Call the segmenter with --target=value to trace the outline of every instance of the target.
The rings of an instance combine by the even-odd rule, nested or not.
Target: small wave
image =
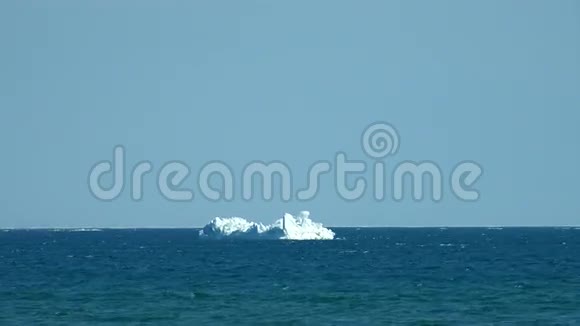
[[[48,231],[55,232],[98,232],[103,231],[102,229],[94,228],[53,228],[55,229],[51,229]]]
[[[70,232],[99,232],[103,231],[102,229],[94,228],[80,228],[78,229],[71,229]]]
[[[206,298],[210,296],[206,293],[202,292],[184,291],[173,291],[167,290],[162,293],[162,296],[169,298],[188,300]]]

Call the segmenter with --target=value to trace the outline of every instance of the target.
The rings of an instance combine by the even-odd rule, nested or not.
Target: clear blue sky
[[[580,112],[580,2],[572,0],[548,1],[145,1],[57,1],[3,1],[0,5],[0,227],[163,226],[200,226],[215,215],[240,215],[267,222],[287,211],[310,210],[314,218],[330,225],[420,226],[441,225],[580,225]],[[195,170],[208,160],[223,160],[238,171],[251,160],[285,160],[304,180],[306,168],[314,161],[331,159],[336,151],[344,151],[354,159],[366,159],[359,146],[362,128],[375,121],[388,121],[399,129],[401,146],[394,160],[434,160],[448,172],[459,160],[477,160],[486,170],[477,185],[482,197],[477,203],[460,202],[447,191],[441,203],[387,200],[377,203],[369,196],[355,202],[344,202],[334,192],[331,178],[322,179],[321,194],[310,202],[242,201],[238,191],[234,202],[210,202],[202,198],[186,203],[167,202],[158,194],[153,179],[146,179],[144,201],[132,202],[127,190],[114,202],[99,202],[88,192],[87,177],[90,167],[98,161],[111,158],[114,145],[125,145],[129,164],[148,159],[157,167],[168,160],[183,160]],[[195,174],[185,184],[195,189]]]

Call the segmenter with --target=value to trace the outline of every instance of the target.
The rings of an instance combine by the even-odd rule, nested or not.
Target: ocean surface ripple
[[[0,233],[0,325],[110,323],[182,325],[221,324],[313,324],[317,325],[440,324],[474,325],[507,322],[530,324],[574,324],[580,320],[580,230],[555,228],[332,228],[338,241],[249,241],[227,238],[220,241],[202,241],[198,229],[152,230],[102,230],[98,232],[55,232],[51,230],[8,230]]]

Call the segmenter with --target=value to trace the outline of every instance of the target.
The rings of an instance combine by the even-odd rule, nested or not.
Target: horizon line
[[[80,230],[90,231],[103,230],[189,230],[201,229],[205,226],[126,226],[118,227],[114,226],[104,227],[94,226],[86,227],[49,227],[44,226],[40,227],[0,227],[0,230],[4,231],[9,230]],[[374,226],[370,225],[358,226],[324,226],[328,228],[364,228],[368,229],[375,228],[393,229],[428,228],[438,229],[457,228],[509,228],[573,228],[580,229],[580,225],[466,225],[414,226],[399,226],[395,225],[387,226]]]

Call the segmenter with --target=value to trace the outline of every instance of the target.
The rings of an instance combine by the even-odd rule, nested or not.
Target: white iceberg
[[[302,211],[295,217],[287,213],[281,218],[269,225],[253,222],[240,217],[230,217],[228,218],[216,217],[201,230],[199,232],[200,237],[212,239],[234,238],[251,239],[271,239],[294,240],[333,240],[335,235],[333,231],[325,227],[320,223],[312,221],[309,217],[310,213],[306,211]]]

